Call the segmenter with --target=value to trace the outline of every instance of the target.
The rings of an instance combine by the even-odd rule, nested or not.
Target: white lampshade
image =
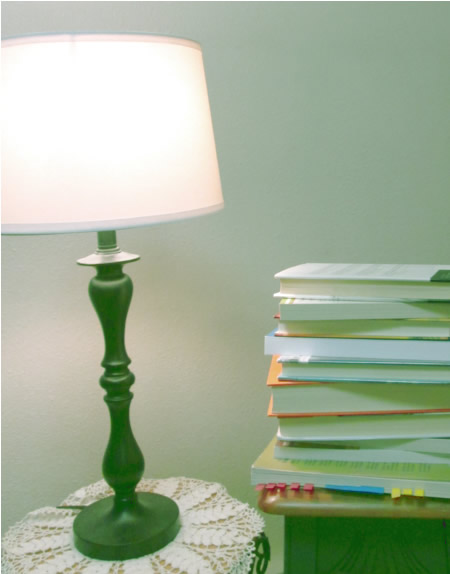
[[[145,225],[205,214],[221,208],[223,203],[201,48],[197,43],[183,39],[137,34],[100,35],[76,34],[23,37],[2,41],[2,232],[7,234],[54,233],[116,229]]]

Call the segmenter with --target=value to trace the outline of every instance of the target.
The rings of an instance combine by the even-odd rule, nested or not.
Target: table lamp
[[[100,379],[111,418],[110,436],[103,461],[103,476],[116,494],[86,507],[74,520],[74,544],[82,554],[102,560],[126,560],[154,552],[173,540],[180,528],[178,506],[170,498],[156,494],[135,492],[135,488],[144,473],[144,458],[132,432],[129,415],[134,377],[128,367],[130,362],[124,343],[125,321],[132,294],[132,281],[123,271],[123,265],[140,257],[121,251],[116,244],[116,230],[165,222],[211,213],[221,208],[223,203],[201,48],[198,43],[183,39],[142,34],[66,34],[32,36],[7,39],[2,42],[2,234],[45,234],[95,231],[99,234],[96,253],[77,261],[81,265],[94,266],[97,272],[89,284],[89,294],[102,326],[105,341],[104,372]]]

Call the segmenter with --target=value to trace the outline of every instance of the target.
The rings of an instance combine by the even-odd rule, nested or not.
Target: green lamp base
[[[109,497],[96,502],[82,510],[75,520],[73,526],[75,547],[83,554],[91,558],[102,560],[125,560],[140,557],[154,552],[166,545],[174,539],[180,529],[178,505],[171,499],[155,493],[137,493],[135,499],[118,505],[114,497]]]

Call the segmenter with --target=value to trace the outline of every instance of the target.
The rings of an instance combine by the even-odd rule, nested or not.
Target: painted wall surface
[[[266,417],[269,395],[264,382],[270,358],[263,356],[263,336],[273,328],[275,272],[302,262],[449,263],[450,166],[450,5],[446,3],[290,2],[2,2],[3,38],[19,34],[73,31],[129,31],[184,36],[202,43],[226,208],[216,215],[173,224],[118,233],[122,249],[141,254],[141,261],[127,267],[136,287],[127,325],[127,345],[136,379],[132,416],[134,430],[146,458],[146,477],[189,476],[223,483],[232,495],[254,506],[256,498],[249,484],[249,466],[275,432],[275,423]],[[2,243],[3,413],[3,528],[7,528],[33,508],[58,504],[68,493],[101,477],[101,460],[108,436],[108,415],[98,383],[103,346],[100,328],[86,291],[92,270],[78,267],[74,261],[96,250],[95,234],[4,238]],[[280,557],[282,521],[278,518],[266,519],[276,556]],[[273,573],[281,569],[276,558]]]

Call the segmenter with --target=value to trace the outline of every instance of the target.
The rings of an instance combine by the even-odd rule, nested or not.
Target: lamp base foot
[[[125,505],[118,510],[113,496],[100,500],[83,509],[76,518],[73,525],[75,547],[83,554],[91,558],[102,560],[125,560],[139,557],[155,552],[166,545],[174,539],[180,529],[178,505],[171,499],[155,493],[136,493],[136,499]]]

